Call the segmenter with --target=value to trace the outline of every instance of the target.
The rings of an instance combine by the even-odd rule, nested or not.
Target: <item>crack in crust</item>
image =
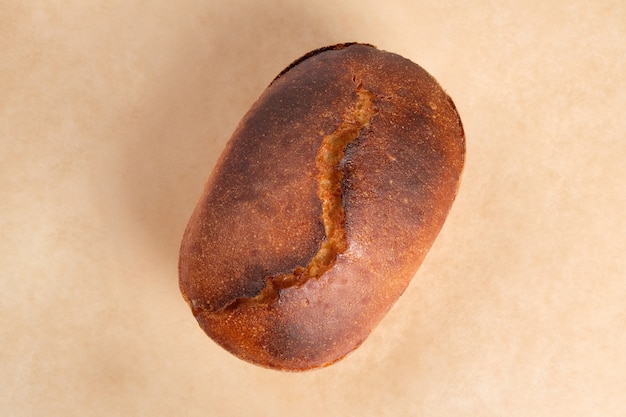
[[[340,165],[348,145],[360,136],[361,132],[370,125],[372,119],[377,113],[373,103],[375,95],[358,83],[356,90],[357,98],[354,107],[344,115],[341,125],[332,133],[324,137],[316,158],[318,188],[317,193],[322,205],[322,217],[326,238],[321,244],[318,251],[306,266],[296,266],[292,272],[271,277],[266,280],[266,284],[259,294],[253,297],[239,297],[222,309],[231,310],[243,305],[271,305],[279,300],[281,290],[288,288],[302,285],[310,279],[318,278],[333,266],[338,256],[346,250],[348,245],[344,228],[345,220],[345,212],[343,207],[341,183],[343,179],[343,172]]]

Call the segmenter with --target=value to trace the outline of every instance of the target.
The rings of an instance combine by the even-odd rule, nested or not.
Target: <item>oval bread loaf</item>
[[[350,43],[331,46],[308,53],[281,72],[242,119],[211,174],[185,231],[180,252],[179,273],[181,291],[202,329],[221,346],[242,359],[265,367],[287,370],[303,370],[330,365],[359,346],[404,291],[442,227],[457,192],[466,154],[463,127],[452,100],[425,70],[401,56],[379,50],[370,45]]]

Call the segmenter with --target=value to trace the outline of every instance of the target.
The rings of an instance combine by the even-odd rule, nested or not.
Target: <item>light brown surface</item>
[[[336,3],[262,2],[154,2],[150,3],[54,1],[24,4],[3,0],[0,15],[0,270],[3,290],[0,296],[0,414],[17,416],[114,415],[328,415],[618,416],[626,414],[626,238],[625,141],[626,5],[618,1],[527,1],[509,5],[484,2],[359,2],[350,0]],[[273,76],[296,57],[319,46],[354,40],[371,43],[414,60],[437,78],[453,98],[465,124],[468,152],[462,188],[444,229],[406,293],[361,348],[333,367],[304,374],[284,374],[259,368],[236,359],[209,340],[196,325],[178,291],[176,265],[182,231],[208,173],[239,119]]]

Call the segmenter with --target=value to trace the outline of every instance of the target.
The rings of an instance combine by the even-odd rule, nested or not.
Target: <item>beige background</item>
[[[0,1],[0,416],[281,416],[532,416],[626,416],[626,116],[626,4],[622,1],[401,1],[348,0],[333,2],[263,1]],[[407,292],[362,347],[331,368],[300,374],[279,373],[244,363],[222,350],[200,331],[177,288],[177,251],[183,229],[209,172],[240,117],[270,81],[286,65],[310,49],[354,39],[409,57],[432,73],[453,97],[464,121],[469,149],[461,192],[442,233]]]

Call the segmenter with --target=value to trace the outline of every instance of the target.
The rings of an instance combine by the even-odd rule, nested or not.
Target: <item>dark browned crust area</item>
[[[373,102],[374,97],[372,93],[366,90],[360,84],[355,86],[357,98],[354,108],[345,115],[341,124],[335,131],[324,137],[316,156],[317,177],[317,193],[322,209],[321,219],[325,230],[325,236],[317,252],[305,266],[296,266],[291,272],[267,278],[263,289],[254,297],[248,296],[237,298],[223,309],[236,309],[246,305],[261,304],[270,305],[279,300],[280,292],[289,288],[304,285],[308,280],[319,278],[334,265],[338,256],[346,251],[348,243],[345,231],[345,211],[343,205],[343,191],[342,183],[344,176],[340,164],[343,160],[347,146],[358,137],[363,130],[368,127],[376,112]]]
[[[353,45],[360,43],[354,42],[349,42],[347,43],[343,43],[332,45],[326,46],[312,51],[304,55],[293,62],[280,72],[275,78],[272,82],[281,77],[291,69],[303,61],[323,52],[331,50],[339,50],[347,47]],[[360,45],[374,47],[373,45],[361,43]]]
[[[441,228],[457,192],[464,162],[465,146],[463,127],[453,103],[433,78],[419,66],[395,54],[380,51],[370,45],[352,43],[333,46],[311,52],[282,71],[244,117],[215,168],[184,234],[179,265],[181,290],[203,330],[218,343],[244,360],[275,369],[302,370],[332,364],[360,345],[408,285]],[[326,188],[319,186],[325,166],[318,161],[328,141],[349,124],[352,131],[331,153],[328,172],[332,184]],[[365,119],[355,122],[364,90],[368,95],[370,112]]]

